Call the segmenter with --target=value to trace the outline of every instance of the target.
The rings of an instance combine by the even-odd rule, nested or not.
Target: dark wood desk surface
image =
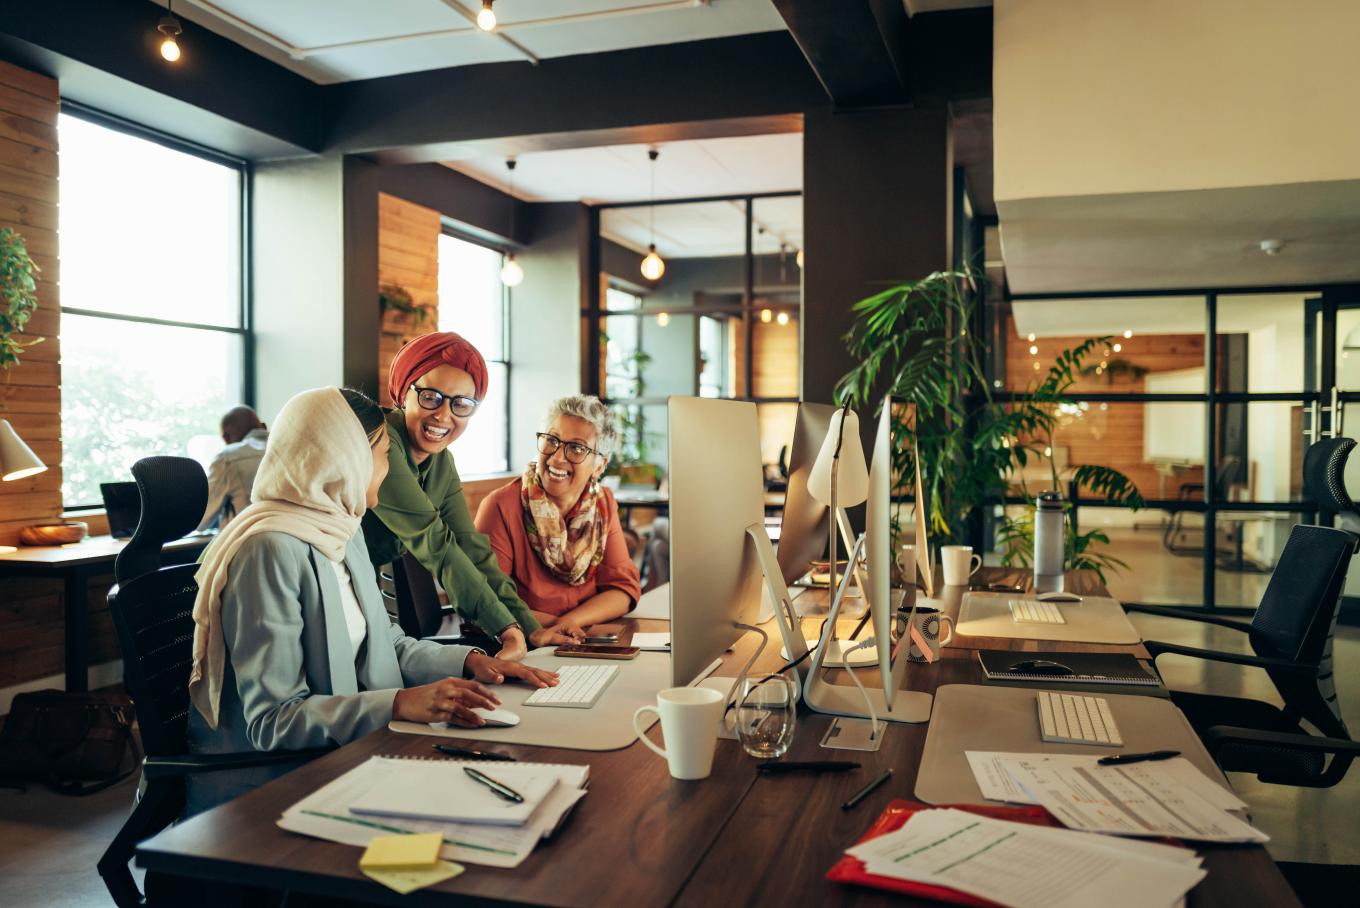
[[[604,753],[508,745],[497,747],[528,761],[591,763],[591,789],[553,840],[542,843],[520,868],[508,870],[469,865],[460,877],[403,898],[359,874],[356,848],[285,833],[274,824],[282,811],[337,775],[377,754],[427,756],[435,739],[381,730],[238,799],[166,831],[139,847],[137,861],[148,869],[227,884],[283,889],[380,904],[536,904],[560,906],[633,905],[878,905],[914,903],[899,896],[829,883],[823,875],[892,798],[911,798],[928,726],[892,725],[878,754],[831,753],[818,746],[831,718],[803,711],[789,759],[851,759],[864,767],[848,774],[761,777],[735,741],[719,740],[711,777],[694,783],[670,780],[664,762],[639,744]],[[1196,843],[1210,874],[1190,895],[1189,905],[1297,904],[1291,890],[1262,846],[1215,846]],[[942,684],[984,682],[972,649],[953,647],[934,665],[911,665],[905,679],[906,688],[932,691]],[[883,769],[891,767],[895,777],[850,811],[840,804]],[[750,634],[726,658],[735,671],[749,657],[755,644]],[[769,647],[757,667],[778,668],[777,647]],[[663,622],[635,621],[637,630],[665,629]]]

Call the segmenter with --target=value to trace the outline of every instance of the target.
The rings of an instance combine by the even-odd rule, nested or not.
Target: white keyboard
[[[591,708],[618,674],[620,667],[612,665],[591,665],[587,666],[564,666],[558,669],[559,681],[557,686],[535,690],[525,700],[523,705],[530,706],[581,708]]]
[[[1122,747],[1123,742],[1105,698],[1041,691],[1037,695],[1041,740],[1051,743],[1086,744]]]
[[[1009,606],[1013,622],[1018,623],[1061,624],[1067,623],[1062,613],[1054,603],[1046,601],[1026,599],[1010,599]]]

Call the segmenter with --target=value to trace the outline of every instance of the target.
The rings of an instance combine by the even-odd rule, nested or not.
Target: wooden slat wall
[[[23,352],[21,363],[0,375],[0,417],[7,419],[50,469],[29,479],[0,483],[0,544],[15,544],[21,527],[61,516],[60,369],[57,216],[57,123],[60,101],[57,81],[0,62],[0,227],[12,227],[22,235],[30,254],[42,270],[37,276],[39,309],[26,327],[31,336],[45,339]]]
[[[438,212],[387,194],[379,194],[379,241],[378,264],[380,285],[395,284],[407,289],[416,304],[428,308],[430,313],[418,328],[410,316],[389,311],[383,314],[379,343],[379,375],[380,401],[385,407],[393,404],[386,392],[388,367],[398,350],[413,337],[436,330],[438,323],[438,241],[441,231],[441,217]]]
[[[1067,448],[1070,465],[1097,464],[1117,469],[1130,478],[1145,497],[1176,497],[1181,484],[1203,482],[1203,467],[1192,467],[1174,477],[1163,477],[1143,458],[1144,403],[1112,403],[1102,411],[1099,404],[1092,404],[1083,416],[1055,432],[1053,444]],[[1154,372],[1172,371],[1205,366],[1204,336],[1189,334],[1116,337],[1111,343],[1120,343],[1121,351],[1110,356]],[[1014,321],[1008,318],[1006,329],[1006,388],[1023,391],[1045,373],[1060,352],[1083,343],[1086,337],[1042,337],[1033,342],[1040,348],[1037,356],[1029,353],[1030,342],[1016,332]],[[1143,393],[1144,379],[1111,372],[1099,377],[1082,377],[1075,386],[1072,393],[1089,392],[1112,393]],[[1085,363],[1093,367],[1105,357],[1099,351]],[[1036,360],[1042,365],[1040,371],[1032,368]]]

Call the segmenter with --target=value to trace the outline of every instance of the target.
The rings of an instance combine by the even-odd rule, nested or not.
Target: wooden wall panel
[[[383,313],[379,341],[379,375],[380,401],[385,407],[393,404],[386,392],[388,367],[398,350],[412,338],[436,330],[438,323],[438,241],[442,228],[441,216],[438,212],[393,196],[379,193],[379,239],[378,262],[379,285],[396,284],[407,290],[416,304],[426,308],[429,314],[419,326],[410,315],[390,311]]]
[[[56,125],[60,102],[57,82],[0,61],[0,227],[11,227],[23,236],[32,257],[43,270],[38,281],[39,309],[27,327],[31,337],[45,340],[26,350],[20,364],[0,375],[0,416],[7,419],[51,469],[29,480],[0,484],[0,544],[16,544],[19,527],[61,515],[60,475],[61,451],[60,424],[60,345],[56,337],[59,321],[56,215],[58,166]]]

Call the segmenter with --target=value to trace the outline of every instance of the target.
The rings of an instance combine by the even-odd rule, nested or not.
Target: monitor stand
[[[868,719],[870,714],[866,699],[866,694],[878,719],[906,723],[923,723],[929,720],[933,699],[931,694],[900,689],[908,662],[907,653],[902,641],[893,649],[890,674],[892,702],[890,707],[883,689],[868,689],[863,694],[857,686],[832,685],[822,678],[822,664],[833,637],[842,599],[838,592],[833,601],[823,634],[811,656],[810,665],[806,660],[797,668],[803,680],[803,699],[812,709],[826,714]],[[802,658],[809,651],[771,544],[762,524],[754,524],[746,529],[755,545],[785,649],[791,661]],[[852,552],[849,563],[854,565],[862,543],[860,539]],[[880,605],[869,600],[868,605],[871,610]],[[848,580],[848,573],[842,581],[842,590]],[[891,603],[884,603],[880,606],[891,609]],[[866,584],[860,590],[867,592]]]

